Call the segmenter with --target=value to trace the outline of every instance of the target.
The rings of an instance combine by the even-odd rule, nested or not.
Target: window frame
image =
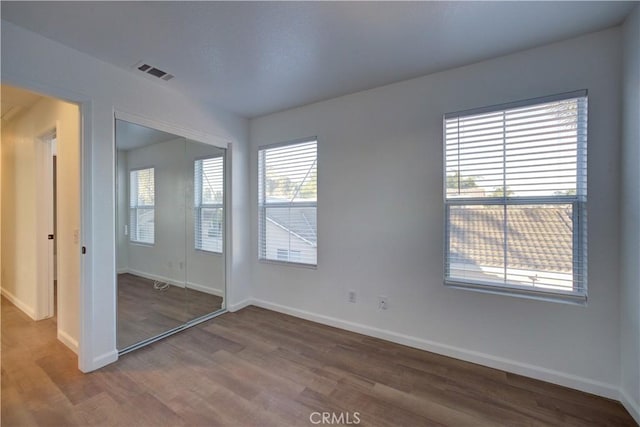
[[[318,202],[319,188],[318,149],[319,145],[317,136],[310,137],[262,145],[258,146],[257,153],[257,165],[256,169],[258,177],[258,247],[258,261],[262,263],[269,264],[283,265],[311,269],[317,269],[319,257],[318,244]],[[259,172],[265,170],[264,164],[260,165],[260,151],[300,144],[314,142],[316,145],[316,202],[276,202],[261,204],[262,195],[260,194],[261,182],[264,178]],[[280,260],[276,258],[267,258],[262,256],[263,250],[262,246],[266,244],[261,236],[266,236],[266,211],[267,207],[276,208],[290,207],[294,204],[299,207],[312,207],[316,209],[316,262],[313,264],[304,262],[287,260]],[[263,251],[266,253],[266,246]]]
[[[511,197],[506,194],[502,197],[465,197],[447,198],[447,120],[452,118],[491,113],[552,102],[584,97],[587,101],[585,112],[588,121],[588,89],[575,91],[505,103],[444,114],[442,122],[443,172],[444,248],[443,257],[444,275],[444,285],[448,287],[492,294],[504,295],[586,306],[588,298],[588,289],[587,212],[587,150],[588,130],[584,141],[577,140],[576,168],[577,190],[575,195],[533,196],[521,196]],[[451,206],[504,206],[505,212],[509,206],[526,205],[544,205],[548,206],[555,204],[571,204],[573,221],[572,240],[572,262],[575,267],[576,260],[582,261],[581,269],[573,268],[573,291],[566,291],[554,289],[530,288],[506,283],[486,282],[476,279],[462,280],[449,277],[450,265],[450,225],[449,214]],[[582,275],[581,288],[576,289],[577,275]],[[504,267],[506,272],[508,268],[508,262]],[[505,233],[505,248],[507,238]],[[579,190],[584,185],[583,191]]]
[[[195,179],[196,163],[197,162],[211,159],[222,158],[223,196],[222,203],[209,204],[197,203],[202,200],[202,194],[196,194],[195,190],[196,186],[194,184],[194,250],[200,252],[211,254],[221,255],[224,253],[225,241],[225,224],[224,201],[226,196],[225,179],[226,173],[225,154],[216,154],[218,155],[198,157],[193,160],[194,172],[194,177]],[[198,236],[202,229],[202,209],[221,209],[222,213],[221,234],[220,241],[221,239],[220,251],[205,249],[201,247],[198,247]],[[198,187],[201,193],[203,188],[202,181],[203,175],[201,172],[199,176],[199,183]]]
[[[128,184],[129,214],[129,243],[137,245],[146,246],[150,247],[155,246],[156,240],[156,194],[156,166],[150,166],[138,167],[129,169]],[[153,205],[138,205],[136,196],[136,203],[133,207],[131,204],[131,198],[132,182],[131,177],[132,173],[150,169],[153,170],[154,203]],[[152,242],[137,240],[133,240],[133,230],[135,229],[135,236],[138,237],[138,226],[137,221],[139,209],[153,209],[153,220],[154,225],[153,229]],[[135,227],[131,223],[132,216],[131,213],[135,208]],[[138,190],[136,187],[136,193]]]

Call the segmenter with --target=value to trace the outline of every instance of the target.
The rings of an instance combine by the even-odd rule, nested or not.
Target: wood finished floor
[[[127,273],[118,275],[118,328],[117,335],[118,339],[117,348],[122,349],[146,339],[150,338],[182,325],[187,322],[221,309],[223,300],[221,297],[197,291],[192,289],[169,286],[166,290],[160,291],[153,288],[153,280],[151,280]]]
[[[447,425],[453,426],[636,425],[619,403],[565,388],[321,325],[254,307],[223,315],[147,347],[121,357],[119,361],[93,373],[83,374],[77,371],[77,357],[55,338],[55,323],[50,320],[34,322],[2,297],[2,362],[1,413],[3,426],[184,426],[269,426],[310,425],[309,416],[313,411],[358,412],[362,425],[397,426]]]

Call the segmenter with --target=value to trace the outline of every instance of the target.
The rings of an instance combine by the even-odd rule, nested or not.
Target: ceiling
[[[137,73],[132,67],[141,60],[176,76],[172,81],[157,83],[171,86],[191,97],[246,117],[253,117],[467,64],[610,27],[621,23],[637,2],[325,2],[2,2],[2,18],[105,61]]]
[[[168,133],[118,119],[115,122],[115,133],[117,149],[125,151],[179,138],[178,136]]]

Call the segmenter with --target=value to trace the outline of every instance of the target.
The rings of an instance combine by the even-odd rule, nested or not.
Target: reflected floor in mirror
[[[219,310],[222,308],[223,301],[222,297],[186,288],[170,285],[163,290],[155,289],[153,280],[126,273],[118,275],[118,336],[117,349],[122,350],[143,340],[151,338],[183,324],[189,321]]]

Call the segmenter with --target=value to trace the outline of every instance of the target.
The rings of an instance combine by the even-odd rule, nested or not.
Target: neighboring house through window
[[[317,142],[314,138],[298,142],[261,147],[258,154],[259,166],[259,259],[313,265],[317,265]]]
[[[150,244],[155,244],[155,183],[154,168],[144,168],[130,171],[130,241],[135,243]]]
[[[194,201],[195,249],[209,252],[222,253],[223,247],[224,213],[223,209],[224,199],[224,162],[222,156],[200,159],[194,161]]]
[[[454,286],[480,289],[491,292],[520,294],[545,299],[558,299],[582,303],[586,302],[587,286],[586,204],[587,200],[587,91],[571,93],[445,115],[444,122],[445,148],[445,206],[446,230],[445,283]]]

